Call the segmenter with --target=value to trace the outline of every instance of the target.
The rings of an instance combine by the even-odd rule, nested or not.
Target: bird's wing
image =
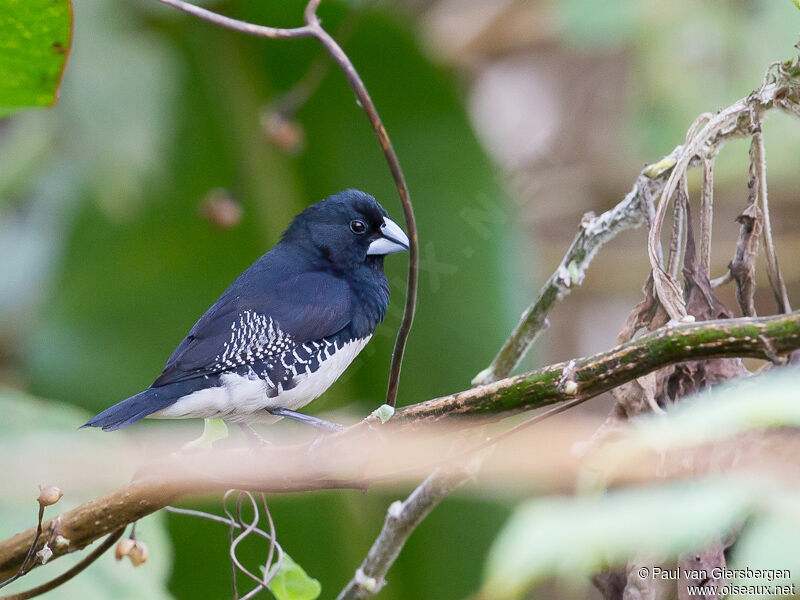
[[[255,295],[225,293],[199,320],[169,358],[163,371],[153,385],[162,386],[179,381],[223,372],[244,364],[249,360],[263,360],[279,356],[281,352],[303,342],[315,341],[335,334],[351,322],[353,306],[349,285],[343,279],[321,272],[307,272],[286,279]]]

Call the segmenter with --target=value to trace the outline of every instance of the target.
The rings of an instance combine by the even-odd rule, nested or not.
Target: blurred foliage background
[[[314,40],[263,41],[224,31],[146,1],[75,0],[74,44],[57,106],[0,119],[0,384],[93,413],[148,386],[179,339],[239,272],[275,243],[290,218],[309,204],[349,186],[374,194],[398,221],[401,209],[379,147],[341,74],[332,66],[297,115],[303,146],[288,152],[267,132],[265,114],[305,73],[321,52]],[[537,287],[559,261],[584,211],[607,209],[627,192],[642,164],[656,160],[680,143],[696,115],[725,106],[759,86],[768,63],[794,56],[800,13],[788,2],[756,1],[422,0],[323,2],[321,14],[329,31],[352,30],[344,44],[375,100],[406,172],[420,228],[422,267],[418,314],[405,361],[399,401],[406,404],[465,388],[473,375],[487,364]],[[464,496],[448,500],[422,524],[394,566],[382,598],[462,598],[479,587],[484,556],[516,498]],[[328,492],[270,499],[281,545],[331,594],[348,580],[380,528],[387,505],[405,493]],[[558,360],[610,346],[628,310],[638,301],[647,269],[643,231],[627,233],[599,255],[582,289],[556,309],[551,330],[527,364]],[[175,598],[225,597],[230,593],[226,533],[216,525],[170,514],[166,521],[174,551],[159,558],[172,566],[168,589]],[[785,117],[773,116],[765,123],[772,206],[778,250],[792,297],[800,293],[800,263],[790,260],[799,251],[796,178],[800,136]],[[393,337],[400,319],[406,264],[396,256],[387,261],[393,296],[389,316],[361,357],[313,409],[367,411],[381,403]],[[737,143],[719,157],[715,268],[720,275],[733,250],[738,227],[732,220],[746,201],[746,143]],[[289,27],[299,23],[303,2],[234,0],[206,4],[225,14],[264,24]],[[1,522],[3,536],[20,528],[17,519]],[[214,210],[233,211],[232,222],[222,225]],[[141,591],[120,589],[117,598],[141,597]],[[602,400],[587,410],[604,411]]]

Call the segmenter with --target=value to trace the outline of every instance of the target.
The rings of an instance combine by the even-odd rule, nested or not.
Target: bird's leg
[[[236,423],[241,430],[255,445],[260,446],[269,446],[273,444],[263,437],[252,427],[246,423]]]
[[[344,429],[343,425],[331,422],[320,418],[283,408],[268,408],[266,411],[273,415],[286,418],[310,425],[318,429],[326,431],[339,431]]]

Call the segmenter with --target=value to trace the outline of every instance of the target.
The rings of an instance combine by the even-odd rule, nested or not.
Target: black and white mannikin
[[[383,269],[384,256],[408,249],[408,237],[373,197],[358,190],[347,190],[310,206],[294,219],[278,244],[242,273],[199,320],[169,358],[162,373],[148,389],[109,408],[88,421],[85,425],[114,431],[145,418],[219,418],[238,423],[287,417],[316,424],[325,423],[296,411],[325,392],[365,346],[385,314],[389,299],[389,285]]]

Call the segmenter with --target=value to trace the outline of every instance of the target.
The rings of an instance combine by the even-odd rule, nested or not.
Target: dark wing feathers
[[[161,386],[192,378],[218,373],[226,370],[217,365],[217,359],[224,349],[224,344],[231,339],[231,325],[239,320],[240,316],[247,311],[270,318],[285,334],[289,334],[295,342],[300,343],[317,340],[338,333],[351,322],[353,309],[350,287],[344,280],[329,274],[320,272],[306,272],[285,279],[258,294],[241,296],[237,294],[235,284],[201,317],[170,357],[161,375],[152,386]]]
[[[350,287],[345,281],[335,276],[319,272],[309,272],[283,281],[274,287],[274,297],[281,299],[268,308],[266,313],[279,323],[282,329],[299,342],[313,341],[333,335],[348,325],[353,317],[353,305]]]

